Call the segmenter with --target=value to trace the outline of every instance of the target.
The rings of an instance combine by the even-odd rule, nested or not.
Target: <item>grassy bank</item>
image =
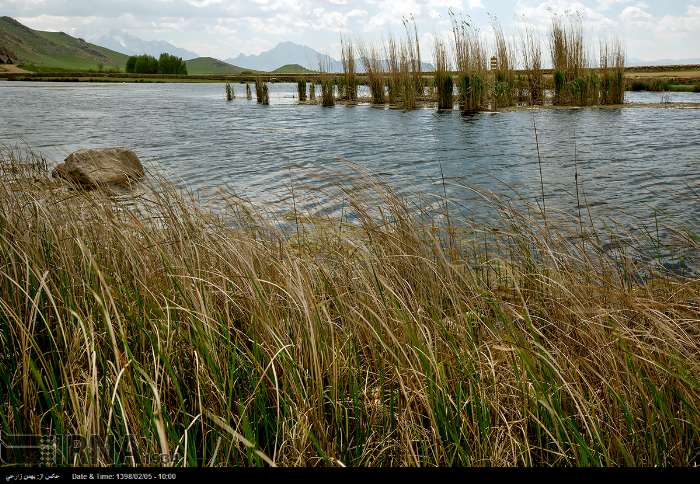
[[[212,215],[165,185],[131,200],[98,192],[78,192],[47,178],[40,157],[4,150],[0,188],[0,365],[1,431],[15,433],[94,434],[119,440],[128,434],[138,436],[139,450],[169,455],[176,465],[535,465],[697,465],[700,439],[700,280],[671,275],[655,265],[636,262],[630,250],[604,252],[594,235],[574,239],[536,218],[499,205],[503,217],[491,227],[460,224],[447,211],[430,222],[381,185],[345,186],[348,208],[343,219],[329,217],[311,226],[293,209],[291,233],[284,234],[251,206],[231,197],[225,217]],[[82,451],[70,461],[97,464],[143,462],[142,458]],[[697,236],[679,233],[676,250],[699,251]],[[367,190],[381,200],[368,203]]]

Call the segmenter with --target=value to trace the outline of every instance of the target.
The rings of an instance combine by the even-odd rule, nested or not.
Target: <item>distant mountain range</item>
[[[180,57],[184,60],[194,59],[200,57],[199,54],[186,49],[180,48],[166,41],[156,40],[151,41],[145,40],[122,31],[112,31],[107,34],[89,38],[91,42],[105,47],[114,51],[129,55],[133,55],[148,54],[157,57],[162,53],[167,53]]]
[[[318,71],[321,62],[324,68],[333,72],[343,72],[342,62],[307,46],[288,41],[280,43],[271,49],[256,55],[240,55],[225,61],[245,68],[263,71],[272,71],[286,64],[296,64],[312,71]],[[433,71],[433,65],[422,61],[422,71]],[[356,63],[358,73],[365,71],[358,57]]]
[[[342,64],[338,61],[309,47],[291,42],[282,42],[273,48],[258,55],[245,55],[241,54],[233,58],[226,59],[226,62],[246,68],[263,71],[272,71],[282,66],[289,64],[296,64],[313,71],[319,71],[319,62],[323,62],[325,67],[330,65],[330,70],[335,72],[342,71]]]

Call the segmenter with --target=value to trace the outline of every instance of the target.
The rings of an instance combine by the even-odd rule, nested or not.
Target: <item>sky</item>
[[[440,0],[0,0],[0,16],[8,15],[35,29],[64,32],[89,39],[114,30],[122,30],[146,40],[164,40],[203,55],[226,59],[241,53],[255,54],[271,48],[281,41],[291,41],[307,45],[338,58],[341,34],[357,41],[379,41],[391,33],[402,33],[401,16],[413,15],[417,21],[423,52],[431,52],[434,37],[447,37],[450,29],[449,9],[469,18],[488,39],[491,34],[491,18],[497,18],[507,35],[514,38],[528,24],[542,32],[543,43],[552,14],[579,13],[584,21],[586,33],[594,46],[600,40],[617,36],[624,42],[628,58],[644,60],[700,58],[700,0]]]

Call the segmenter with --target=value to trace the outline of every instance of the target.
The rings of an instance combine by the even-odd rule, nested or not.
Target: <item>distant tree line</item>
[[[164,74],[187,75],[187,70],[186,63],[179,57],[165,53],[161,53],[159,59],[147,54],[129,57],[126,64],[126,73],[152,74]]]

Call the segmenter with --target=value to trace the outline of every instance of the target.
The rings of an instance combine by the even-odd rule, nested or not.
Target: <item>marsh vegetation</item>
[[[518,211],[496,197],[490,199],[502,216],[489,225],[471,225],[455,218],[446,199],[440,213],[420,212],[373,178],[342,188],[348,203],[344,217],[312,220],[290,206],[292,228],[284,231],[259,210],[235,197],[228,198],[227,222],[161,181],[133,202],[101,192],[76,191],[48,179],[41,156],[4,149],[0,182],[0,339],[3,351],[0,361],[1,431],[11,433],[92,434],[119,440],[133,434],[141,451],[165,455],[176,465],[411,465],[584,465],[697,465],[700,422],[699,279],[677,276],[653,262],[641,263],[628,250],[611,253],[599,244],[594,227],[583,224],[579,238],[544,225],[541,210]],[[62,456],[73,464],[143,464],[138,458],[87,449]],[[679,233],[672,250],[698,251],[697,236]]]

